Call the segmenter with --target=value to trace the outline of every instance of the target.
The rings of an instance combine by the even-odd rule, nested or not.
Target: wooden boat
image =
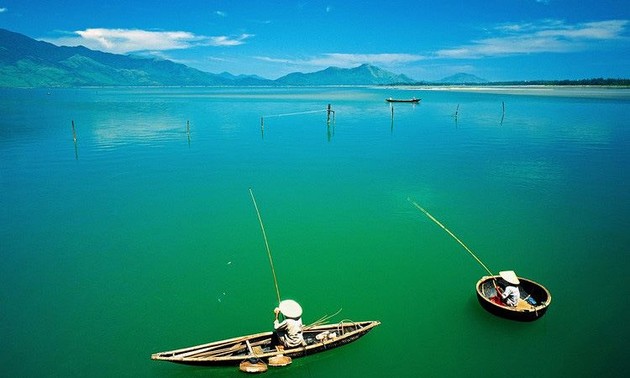
[[[288,349],[277,348],[278,344],[274,344],[273,332],[266,332],[228,339],[186,348],[152,354],[151,359],[190,365],[205,365],[209,366],[216,365],[238,365],[245,360],[252,359],[268,359],[284,355],[293,358],[301,357],[329,350],[352,342],[367,334],[370,330],[379,325],[380,321],[367,321],[355,322],[343,321],[339,323],[306,327],[303,332],[304,339],[307,345]]]
[[[533,321],[538,319],[545,314],[551,302],[551,294],[545,287],[531,280],[519,277],[520,285],[519,283],[520,298],[516,307],[506,306],[497,295],[495,286],[497,281],[502,278],[499,274],[494,276],[484,276],[477,282],[476,286],[477,298],[482,307],[492,314],[509,319],[520,321]]]
[[[407,99],[395,99],[390,97],[386,99],[386,102],[395,103],[393,102],[410,103],[418,103],[422,100],[414,97],[415,98]]]

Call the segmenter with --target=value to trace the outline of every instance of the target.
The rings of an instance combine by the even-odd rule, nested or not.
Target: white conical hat
[[[519,285],[520,283],[519,279],[514,271],[501,271],[499,273],[502,278],[509,283],[515,285]]]
[[[296,301],[289,299],[280,302],[279,306],[278,306],[281,312],[285,317],[292,318],[299,318],[302,314],[302,309],[300,305]]]

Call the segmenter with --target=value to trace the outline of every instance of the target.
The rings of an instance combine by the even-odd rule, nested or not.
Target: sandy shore
[[[421,86],[395,87],[398,89],[437,91],[470,92],[494,94],[519,95],[571,97],[590,98],[616,98],[626,100],[630,100],[630,88],[624,87],[590,86],[555,86],[533,85],[531,86]]]

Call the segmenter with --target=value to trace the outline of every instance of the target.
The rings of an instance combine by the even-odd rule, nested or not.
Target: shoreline
[[[391,87],[387,89],[435,91],[466,92],[475,93],[540,96],[576,97],[583,98],[616,98],[626,100],[630,100],[630,87],[587,85],[576,86],[574,85],[504,85],[451,85],[437,86],[428,85],[424,86]]]

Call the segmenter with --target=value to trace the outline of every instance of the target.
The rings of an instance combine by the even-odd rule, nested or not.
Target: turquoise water
[[[295,361],[290,367],[265,373],[277,376],[502,376],[508,371],[515,376],[626,376],[630,371],[624,352],[630,332],[626,319],[630,304],[623,291],[628,284],[630,209],[630,90],[483,91],[411,90],[380,88],[191,88],[0,90],[0,323],[2,376],[180,377],[241,375],[236,368],[199,368],[152,361],[149,354],[270,329],[277,295],[258,222],[248,189],[253,188],[265,224],[282,297],[296,299],[304,306],[306,324],[343,308],[335,320],[380,320],[383,324],[357,342],[333,351]],[[533,323],[510,322],[490,315],[477,304],[473,285],[486,272],[462,247],[409,203],[408,197],[422,205],[467,244],[494,273],[507,268],[545,285],[552,292],[552,304],[546,316]],[[421,105],[397,104],[392,109],[384,97],[422,97]],[[331,103],[335,120],[327,126],[325,109]]]

